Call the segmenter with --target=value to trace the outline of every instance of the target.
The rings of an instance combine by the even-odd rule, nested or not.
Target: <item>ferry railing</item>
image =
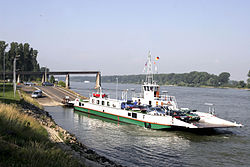
[[[176,102],[175,96],[161,95],[158,96],[160,97],[155,97],[154,100],[168,101],[172,101]]]
[[[143,98],[143,93],[134,93],[132,96],[136,98]]]
[[[156,100],[170,102],[174,105],[175,108],[178,108],[177,103],[175,96],[161,95],[158,96],[160,97],[155,97],[154,100]]]

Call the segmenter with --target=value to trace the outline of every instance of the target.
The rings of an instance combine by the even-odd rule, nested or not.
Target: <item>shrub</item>
[[[66,83],[63,81],[59,81],[58,84],[59,86],[66,87]]]

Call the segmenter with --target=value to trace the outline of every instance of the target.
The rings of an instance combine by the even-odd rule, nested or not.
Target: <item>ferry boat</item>
[[[208,113],[204,112],[200,112],[195,110],[191,110],[187,108],[178,108],[177,102],[174,96],[169,96],[166,91],[163,95],[160,95],[160,87],[153,79],[153,72],[152,67],[151,54],[149,53],[147,61],[146,72],[146,81],[142,86],[142,93],[138,94],[134,93],[131,101],[127,99],[127,91],[123,92],[122,100],[109,98],[107,94],[103,93],[100,85],[97,93],[92,93],[88,100],[84,100],[77,98],[74,103],[74,109],[78,111],[87,113],[103,117],[110,119],[132,124],[138,125],[146,128],[157,129],[180,128],[190,128],[194,129],[201,128],[219,128],[236,127],[240,127],[243,125],[228,121],[217,117],[212,112]]]

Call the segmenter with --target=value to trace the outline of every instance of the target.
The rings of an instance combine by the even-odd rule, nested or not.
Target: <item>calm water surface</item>
[[[218,166],[250,166],[250,113],[250,91],[230,89],[196,88],[182,87],[170,87],[162,86],[161,91],[166,90],[172,95],[176,96],[179,107],[187,107],[193,109],[197,109],[201,111],[208,111],[208,107],[203,104],[207,102],[215,104],[216,108],[216,115],[227,120],[236,121],[245,125],[243,128],[237,128],[221,129],[211,132],[197,133],[193,133],[185,131],[169,131],[153,130],[147,129],[133,125],[124,124],[93,116],[60,107],[46,107],[56,122],[61,126],[77,136],[80,141],[100,154],[105,156],[125,166]],[[71,86],[73,90],[87,96],[93,91],[94,83],[87,84],[76,82],[71,82]],[[128,84],[120,84],[118,87],[118,95],[123,90],[134,88],[136,92],[140,92],[140,85]],[[102,86],[105,92],[110,94],[110,96],[115,97],[116,91],[116,84],[104,84]]]

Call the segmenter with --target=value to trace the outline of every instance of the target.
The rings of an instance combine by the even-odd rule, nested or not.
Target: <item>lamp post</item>
[[[13,83],[14,95],[14,99],[16,96],[16,61],[19,56],[20,58],[20,55],[16,55],[13,62]]]
[[[116,79],[117,82],[116,87],[116,100],[118,96],[118,91],[117,93],[118,89],[118,76]]]
[[[5,54],[2,55],[4,55],[3,62],[3,81],[4,79],[3,88],[3,97],[5,97]]]

